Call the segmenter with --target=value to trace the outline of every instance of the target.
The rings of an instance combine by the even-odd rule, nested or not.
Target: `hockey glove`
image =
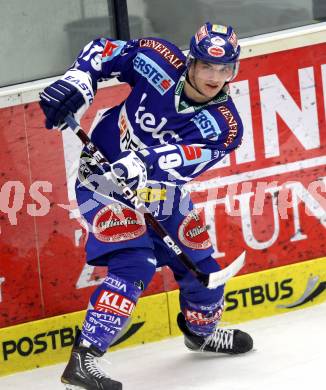
[[[40,95],[40,105],[45,115],[46,119],[45,125],[47,129],[51,129],[54,127],[61,127],[62,131],[66,126],[63,126],[64,120],[69,113],[75,114],[78,110],[78,120],[93,101],[93,91],[87,75],[81,71],[75,70],[71,70],[66,73],[62,79],[56,81],[44,89],[44,90]]]
[[[134,151],[125,151],[120,154],[120,158],[115,162],[111,164],[111,171],[114,178],[118,181],[123,178],[128,187],[134,190],[140,189],[145,187],[147,180],[147,169],[145,164],[137,155]]]

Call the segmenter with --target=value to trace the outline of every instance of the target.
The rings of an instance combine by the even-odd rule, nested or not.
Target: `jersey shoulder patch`
[[[122,50],[126,43],[125,41],[114,40],[107,40],[104,49],[102,53],[102,62],[110,61],[115,57],[120,54]]]
[[[176,69],[181,69],[185,64],[185,57],[181,51],[175,46],[171,43],[167,41],[161,39],[155,38],[144,38],[139,40],[139,47],[145,49],[149,49],[155,52],[166,62]]]
[[[228,135],[223,144],[225,148],[229,147],[233,142],[239,143],[242,137],[243,133],[243,127],[241,119],[233,103],[230,98],[227,104],[222,104],[218,105],[217,110],[219,112],[220,116],[224,122],[224,127],[226,124],[228,131]]]
[[[162,96],[176,83],[159,64],[149,57],[142,52],[138,52],[137,56],[133,60],[133,66],[135,71],[145,78]]]
[[[218,116],[214,115],[214,111],[205,109],[196,113],[196,114],[191,120],[196,126],[199,130],[201,134],[204,139],[209,139],[214,141],[218,139],[222,131],[218,122]]]

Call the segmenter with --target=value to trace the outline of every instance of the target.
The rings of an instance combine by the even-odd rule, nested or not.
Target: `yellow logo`
[[[166,200],[166,189],[161,189],[145,187],[146,188],[138,189],[137,191],[137,195],[140,200],[144,202],[150,202],[148,203],[164,200]]]
[[[227,26],[215,24],[213,24],[212,27],[212,32],[220,33],[223,34],[227,34]]]

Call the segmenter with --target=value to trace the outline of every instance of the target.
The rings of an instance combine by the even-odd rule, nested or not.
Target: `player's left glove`
[[[134,151],[125,151],[120,154],[119,159],[115,162],[111,164],[111,171],[114,178],[118,179],[123,179],[130,189],[135,190],[140,189],[145,187],[147,180],[147,168],[144,162],[138,156]]]

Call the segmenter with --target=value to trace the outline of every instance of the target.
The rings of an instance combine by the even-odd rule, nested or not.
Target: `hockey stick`
[[[242,267],[245,261],[245,251],[227,267],[222,270],[208,274],[201,272],[191,260],[180,248],[164,228],[149,211],[144,204],[139,199],[136,193],[129,188],[123,180],[119,180],[118,185],[121,189],[125,198],[133,204],[137,210],[143,213],[146,223],[151,225],[155,232],[176,255],[181,262],[185,265],[206,288],[213,289],[226,283],[226,281],[235,275]],[[109,164],[109,162],[94,144],[93,144],[88,136],[71,115],[68,115],[65,119],[66,124],[72,129],[86,147],[92,156],[100,165]]]

